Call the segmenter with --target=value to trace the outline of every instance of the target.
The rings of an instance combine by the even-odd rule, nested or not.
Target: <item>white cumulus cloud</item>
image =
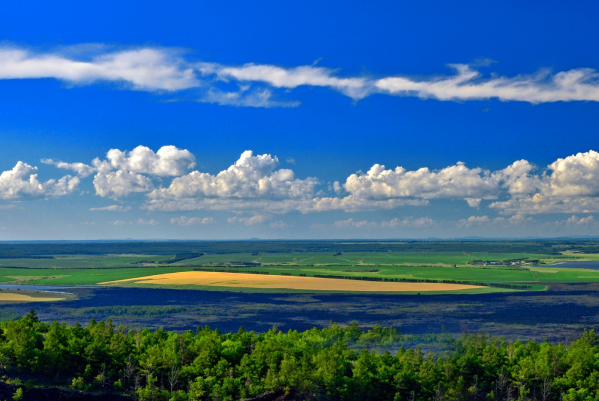
[[[466,226],[466,227],[488,223],[492,220],[489,217],[485,215],[486,216],[471,216],[467,219],[462,219],[458,221],[458,226]]]
[[[72,193],[80,183],[80,178],[67,175],[57,180],[53,179],[43,182],[39,181],[36,172],[37,168],[23,162],[19,161],[13,169],[5,171],[0,174],[0,199],[5,200],[19,200],[37,198],[56,197],[66,195]]]
[[[148,192],[154,188],[151,177],[169,177],[182,175],[195,166],[196,162],[194,155],[187,150],[168,145],[162,147],[156,152],[145,146],[138,146],[129,152],[118,149],[112,149],[108,151],[104,160],[97,158],[89,165],[80,162],[68,163],[51,159],[43,159],[42,163],[54,165],[59,168],[75,171],[82,177],[86,177],[94,173],[94,186],[97,194],[103,197],[119,198],[137,192]]]
[[[558,159],[542,170],[526,160],[518,160],[501,170],[491,171],[478,168],[468,168],[463,162],[437,170],[424,167],[414,170],[407,170],[402,167],[387,169],[382,165],[376,164],[366,173],[358,172],[349,176],[343,185],[337,183],[332,189],[337,193],[348,192],[348,196],[328,197],[314,197],[311,202],[299,205],[298,209],[304,212],[335,210],[344,210],[350,212],[368,210],[391,209],[406,205],[419,206],[426,205],[433,199],[460,199],[466,201],[469,206],[480,208],[482,200],[493,200],[490,207],[508,215],[523,215],[545,213],[592,213],[599,212],[599,152],[590,151]],[[473,220],[462,224],[474,224]]]
[[[554,162],[548,165],[546,169],[539,174],[532,173],[534,167],[524,160],[515,163],[498,174],[502,175],[513,173],[513,177],[504,179],[508,192],[512,195],[511,199],[494,202],[489,206],[507,214],[571,213],[591,213],[599,211],[599,153],[595,151],[590,151],[558,159]],[[507,171],[512,168],[511,172]]]
[[[106,157],[109,163],[114,169],[137,173],[159,176],[176,176],[183,175],[189,169],[195,166],[195,157],[187,150],[179,149],[172,145],[162,147],[155,153],[150,148],[143,146],[139,146],[129,152],[116,149],[112,149],[108,151]]]
[[[296,201],[309,200],[318,182],[315,178],[299,179],[295,178],[294,171],[287,169],[276,169],[279,164],[278,158],[267,154],[254,156],[252,151],[244,151],[236,163],[215,175],[194,171],[184,176],[175,178],[168,187],[156,189],[148,194],[148,208],[155,210],[173,210],[216,209],[222,208],[230,210],[236,209],[243,210],[249,205],[278,208],[272,204],[278,203],[284,210],[290,206],[285,201]]]
[[[590,215],[586,217],[580,218],[574,215],[572,216],[566,220],[566,224],[571,225],[585,225],[594,223],[596,221],[594,217]]]
[[[469,169],[464,163],[457,163],[456,165],[447,167],[437,171],[432,171],[425,167],[410,172],[402,167],[397,167],[393,170],[385,169],[384,165],[375,164],[367,173],[358,173],[350,175],[342,187],[356,199],[371,200],[398,199],[403,198],[421,199],[425,200],[442,198],[459,199],[467,199],[470,206],[478,206],[478,199],[495,196],[498,188],[498,180],[488,171],[478,168]]]
[[[59,196],[72,193],[83,177],[95,173],[93,183],[97,195],[117,199],[136,193],[146,193],[146,200],[142,208],[152,211],[184,211],[207,210],[229,211],[242,215],[270,216],[292,212],[310,213],[340,210],[347,212],[386,210],[407,206],[425,206],[438,199],[464,200],[470,207],[480,209],[487,206],[505,215],[522,216],[545,213],[590,214],[599,212],[599,153],[593,150],[557,159],[543,169],[526,160],[517,160],[503,169],[492,171],[477,167],[471,168],[460,162],[438,169],[423,167],[412,170],[401,167],[390,169],[375,163],[365,174],[361,171],[349,175],[344,181],[328,183],[328,191],[316,189],[321,183],[314,177],[298,178],[292,169],[280,168],[279,158],[268,154],[256,155],[250,150],[243,152],[237,161],[226,169],[214,174],[198,171],[186,172],[195,166],[195,158],[189,151],[166,145],[156,152],[140,145],[131,151],[113,149],[108,152],[105,159],[95,158],[90,165],[81,163],[67,163],[44,158],[43,162],[77,172],[80,177],[66,176],[44,182],[37,180],[36,168],[20,161],[12,170],[4,171],[0,177],[0,199],[13,200]],[[124,211],[129,209],[122,206],[114,205],[90,210]],[[470,225],[482,222],[466,219],[459,224]]]
[[[93,183],[97,194],[103,197],[120,198],[136,192],[149,192],[153,187],[151,179],[140,174],[119,170],[119,171],[104,173],[98,173],[94,178]]]

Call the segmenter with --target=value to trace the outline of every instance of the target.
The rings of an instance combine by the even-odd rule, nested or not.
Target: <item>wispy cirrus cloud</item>
[[[337,69],[312,64],[286,67],[270,64],[249,63],[234,65],[194,60],[190,55],[172,48],[145,47],[115,50],[103,45],[79,45],[77,51],[67,48],[42,52],[15,46],[0,47],[0,79],[56,79],[75,86],[109,83],[115,84],[117,88],[166,94],[172,101],[174,94],[186,91],[185,100],[239,107],[297,107],[299,101],[283,99],[285,92],[302,86],[329,88],[356,101],[375,94],[436,99],[440,101],[466,101],[496,99],[503,101],[520,101],[534,104],[567,101],[599,101],[599,74],[594,68],[580,68],[555,72],[545,68],[529,75],[503,76],[492,72],[488,75],[481,72],[481,66],[473,64],[450,64],[453,74],[419,78],[398,74],[391,76],[364,75],[358,76],[344,75]],[[236,83],[239,89],[231,90],[229,83]]]
[[[209,224],[213,222],[213,218],[211,217],[206,217],[202,218],[198,217],[191,217],[181,216],[177,218],[171,218],[170,222],[172,223],[170,224],[176,224],[181,226],[202,225]]]
[[[428,217],[421,217],[419,218],[392,218],[394,219],[378,222],[363,220],[354,220],[352,217],[346,220],[334,221],[334,228],[365,228],[363,229],[372,228],[420,228],[429,227],[435,224],[434,220]]]
[[[152,219],[148,220],[142,219],[138,219],[136,223],[138,224],[145,225],[157,225],[159,224],[156,220]]]
[[[228,223],[242,223],[246,225],[247,226],[249,226],[257,224],[262,224],[269,220],[270,218],[269,216],[257,214],[256,215],[249,217],[239,217],[235,216],[228,219]]]
[[[521,101],[536,104],[540,103],[566,101],[599,101],[599,74],[596,70],[588,68],[574,69],[553,74],[548,70],[544,70],[532,75],[521,75],[514,77],[508,77],[494,76],[490,78],[484,78],[480,72],[465,64],[454,64],[449,66],[456,70],[456,74],[451,76],[420,80],[411,79],[407,77],[388,77],[377,80],[374,85],[380,91],[391,95],[406,96],[416,96],[422,98],[432,98],[443,101],[452,100],[479,100],[496,98],[503,101]]]
[[[334,224],[335,228],[347,228],[351,227],[356,228],[373,228],[378,226],[379,225],[375,222],[370,221],[366,220],[355,220],[352,218],[350,218],[346,220],[335,221]]]
[[[125,212],[131,210],[130,206],[110,205],[110,206],[94,208],[91,208],[88,210],[93,211],[108,211],[121,212]]]
[[[294,89],[300,86],[308,86],[327,87],[337,90],[354,99],[360,99],[366,97],[371,90],[372,81],[366,78],[356,77],[343,78],[335,76],[335,71],[327,68],[315,66],[301,66],[289,68],[284,68],[273,65],[263,65],[251,63],[236,67],[227,66],[214,63],[201,63],[198,67],[203,76],[215,75],[219,79],[224,81],[255,82],[262,82],[276,88]]]
[[[64,81],[75,85],[88,85],[103,81],[119,83],[128,89],[148,91],[178,91],[199,86],[200,83],[193,68],[172,49],[144,48],[116,51],[105,51],[103,47],[98,47],[92,55],[86,54],[70,55],[60,50],[49,52],[38,52],[16,47],[2,47],[0,51],[0,79],[31,79],[52,78]]]
[[[86,177],[94,173],[97,170],[93,167],[80,162],[74,163],[68,163],[51,159],[42,159],[41,163],[55,166],[59,168],[73,171],[81,177]]]
[[[273,108],[278,107],[289,108],[298,107],[301,103],[297,101],[288,101],[274,100],[273,91],[267,88],[258,88],[252,89],[247,85],[243,85],[236,91],[226,91],[213,86],[208,89],[202,96],[195,100],[200,103],[209,103],[227,106],[244,107],[267,108]]]

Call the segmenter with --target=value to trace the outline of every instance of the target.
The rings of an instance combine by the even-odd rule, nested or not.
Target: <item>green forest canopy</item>
[[[0,368],[12,377],[26,376],[50,379],[57,385],[66,385],[79,390],[111,390],[134,395],[141,400],[238,400],[281,389],[294,392],[308,399],[337,400],[516,400],[554,400],[571,401],[599,399],[599,338],[594,331],[585,331],[578,340],[567,345],[544,342],[510,342],[481,334],[465,335],[458,339],[443,337],[452,343],[454,351],[446,356],[426,354],[419,348],[406,350],[402,346],[396,354],[374,352],[377,346],[390,346],[403,336],[396,329],[377,326],[364,332],[355,323],[345,329],[334,323],[321,330],[314,328],[304,332],[291,331],[284,333],[274,328],[265,333],[246,332],[242,328],[236,333],[223,334],[206,326],[182,333],[143,330],[133,331],[105,322],[92,321],[86,326],[41,322],[32,311],[22,319],[0,322]]]

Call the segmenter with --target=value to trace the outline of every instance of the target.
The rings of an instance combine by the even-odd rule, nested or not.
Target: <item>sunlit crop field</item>
[[[4,303],[8,302],[11,303],[18,303],[41,302],[49,302],[62,301],[67,298],[62,297],[58,297],[54,295],[47,295],[45,294],[37,296],[33,296],[29,295],[10,292],[0,292],[0,303]]]
[[[412,283],[384,282],[318,278],[312,277],[278,276],[255,274],[208,272],[191,271],[156,275],[102,283],[99,284],[116,284],[130,282],[138,284],[171,285],[190,285],[270,289],[287,289],[296,290],[319,291],[368,292],[419,292],[468,290],[486,288],[482,286],[455,284],[431,283]]]

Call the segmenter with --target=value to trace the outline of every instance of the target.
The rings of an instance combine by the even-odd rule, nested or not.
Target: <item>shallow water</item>
[[[583,261],[577,262],[573,261],[571,262],[562,262],[551,265],[547,267],[571,268],[579,268],[595,270],[599,270],[599,261]]]
[[[69,294],[73,294],[71,292],[59,291],[61,290],[70,289],[93,288],[95,287],[82,287],[64,286],[30,285],[1,284],[0,285],[0,290],[10,290],[33,291],[44,292],[48,293]]]

